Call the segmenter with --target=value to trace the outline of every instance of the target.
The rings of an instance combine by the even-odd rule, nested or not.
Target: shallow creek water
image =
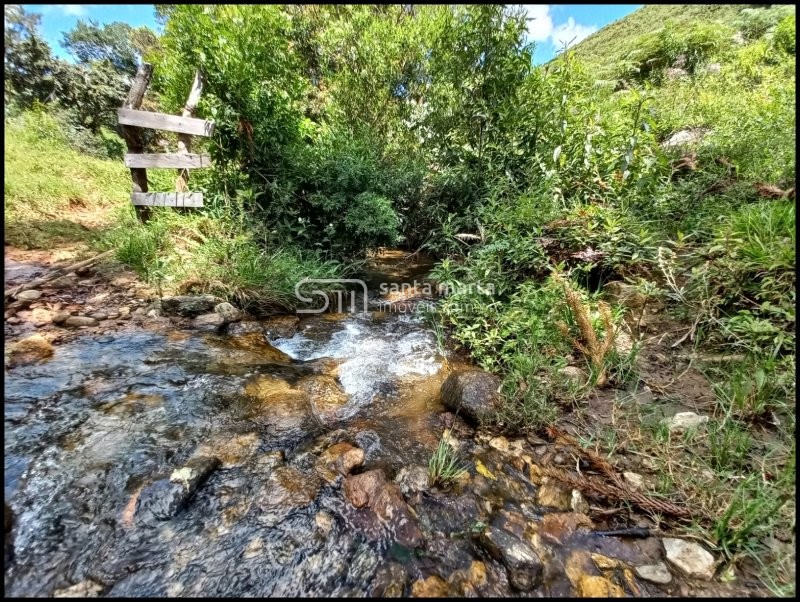
[[[545,566],[543,583],[527,595],[571,595],[577,574],[600,574],[588,555],[596,551],[637,565],[659,560],[657,542],[594,537],[557,521],[537,534],[546,512],[534,503],[536,486],[498,450],[475,442],[472,430],[462,424],[460,448],[471,477],[449,491],[430,490],[407,498],[424,538],[415,546],[401,544],[393,525],[364,508],[353,508],[343,494],[342,479],[319,474],[319,454],[335,443],[345,440],[365,450],[365,464],[355,472],[382,468],[390,481],[403,466],[426,464],[443,431],[438,391],[454,364],[438,354],[435,337],[418,316],[390,311],[372,311],[360,314],[321,314],[303,318],[295,336],[270,341],[292,359],[281,359],[257,346],[238,344],[233,337],[189,330],[165,332],[129,328],[104,337],[83,336],[57,347],[52,359],[5,372],[5,498],[14,513],[13,559],[6,565],[6,596],[50,595],[71,586],[110,596],[410,595],[415,582],[438,575],[450,595],[514,595],[504,565],[474,541],[475,525],[493,525],[537,542]],[[221,462],[183,508],[169,520],[139,521],[137,507],[142,490],[198,456],[214,456]],[[335,378],[347,401],[321,416],[296,407],[302,382],[318,377]],[[380,279],[397,282],[423,274],[429,265],[402,263],[398,255],[390,255],[365,275],[373,288]],[[659,592],[650,584],[632,582],[625,591],[642,594]],[[494,470],[493,479],[477,474],[475,460]],[[632,578],[619,574],[620,588]]]

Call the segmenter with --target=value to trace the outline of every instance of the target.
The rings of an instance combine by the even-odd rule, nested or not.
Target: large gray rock
[[[222,316],[227,324],[241,320],[242,316],[242,312],[231,304],[227,302],[217,304],[214,308],[214,312]]]
[[[223,302],[224,300],[212,295],[179,295],[181,296],[168,297],[161,300],[161,308],[164,313],[171,314],[175,314],[188,317],[193,317],[198,315],[212,312],[217,305]]]
[[[491,417],[499,407],[499,401],[498,390],[500,386],[500,381],[496,376],[481,370],[463,370],[452,373],[444,382],[441,389],[442,402],[446,407],[462,416],[475,422],[480,422]]]
[[[211,313],[203,314],[196,317],[192,322],[192,327],[199,330],[205,330],[218,331],[222,329],[226,323],[225,318],[222,314],[214,312]]]
[[[407,496],[417,492],[426,491],[429,487],[429,482],[428,471],[424,466],[416,465],[402,467],[395,478],[395,481],[399,486],[402,493]]]
[[[507,532],[495,527],[488,527],[480,535],[479,542],[495,560],[500,561],[506,568],[510,583],[515,589],[525,592],[530,591],[541,582],[543,567],[542,563],[537,553],[530,545]]]
[[[715,560],[713,555],[700,545],[696,543],[674,538],[665,538],[662,540],[667,560],[688,576],[706,580],[712,579],[715,571]]]

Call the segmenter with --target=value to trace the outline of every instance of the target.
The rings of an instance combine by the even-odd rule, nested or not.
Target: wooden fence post
[[[148,63],[142,63],[138,69],[132,86],[122,108],[138,110],[142,103],[144,95],[152,77],[153,67]],[[141,153],[144,147],[140,133],[136,127],[121,125],[120,129],[127,146],[128,153]],[[130,168],[134,193],[146,193],[148,189],[146,168]],[[136,206],[136,212],[140,221],[144,223],[150,218],[150,208],[146,206]]]
[[[202,72],[198,69],[195,74],[191,89],[186,103],[182,112],[182,116],[190,118],[193,117],[202,92],[204,80]],[[188,192],[189,169],[181,169],[178,173],[175,186],[176,191],[181,192]],[[189,153],[191,149],[191,135],[180,133],[178,136],[178,153]]]

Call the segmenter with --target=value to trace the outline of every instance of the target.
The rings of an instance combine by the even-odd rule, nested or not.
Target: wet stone
[[[197,296],[187,295],[180,295],[182,296],[167,297],[161,300],[161,307],[163,312],[169,314],[175,314],[187,317],[193,317],[212,312],[215,306],[223,302],[220,298],[210,295],[201,295]]]
[[[429,487],[429,481],[427,468],[419,465],[414,465],[401,468],[394,480],[399,486],[402,493],[407,496],[417,492],[426,491]]]
[[[448,597],[450,594],[450,589],[447,583],[441,577],[432,575],[424,579],[419,579],[412,584],[411,593],[411,597]]]
[[[400,564],[396,562],[390,562],[379,567],[371,588],[369,595],[372,597],[389,597],[391,598],[402,597],[408,577],[406,569]]]
[[[346,442],[339,442],[326,449],[319,458],[319,464],[323,467],[342,475],[348,475],[355,468],[362,465],[364,461],[364,451]]]
[[[200,486],[207,478],[220,464],[219,458],[197,457],[190,460],[183,466],[173,471],[169,478],[161,479],[145,487],[141,492],[137,501],[135,514],[137,522],[151,524],[155,521],[167,520],[178,514],[185,506]]]
[[[563,487],[550,479],[546,479],[539,488],[537,494],[537,503],[542,506],[554,508],[560,510],[569,510],[572,503],[572,495],[571,490]]]
[[[443,384],[441,390],[442,403],[449,409],[465,418],[478,423],[492,416],[497,409],[500,382],[497,377],[487,372],[479,370],[462,370],[450,374]]]
[[[494,558],[502,563],[506,568],[511,586],[520,591],[530,591],[541,582],[543,565],[536,551],[528,544],[505,531],[494,527],[488,527],[481,534],[479,538],[480,545]]]
[[[625,592],[618,586],[604,577],[600,576],[581,575],[578,581],[577,588],[577,593],[579,597],[590,598],[618,598],[625,597]]]

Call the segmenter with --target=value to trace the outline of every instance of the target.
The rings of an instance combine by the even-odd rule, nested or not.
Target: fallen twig
[[[603,474],[613,485],[594,479],[582,474],[577,476],[562,469],[551,467],[542,467],[542,473],[565,483],[572,487],[590,495],[598,495],[614,499],[627,501],[643,509],[682,518],[688,518],[692,515],[689,509],[663,500],[656,499],[636,491],[631,490],[624,482],[609,463],[595,454],[583,448],[572,438],[554,427],[550,427],[547,432],[557,443],[569,446],[585,458],[593,468]]]

